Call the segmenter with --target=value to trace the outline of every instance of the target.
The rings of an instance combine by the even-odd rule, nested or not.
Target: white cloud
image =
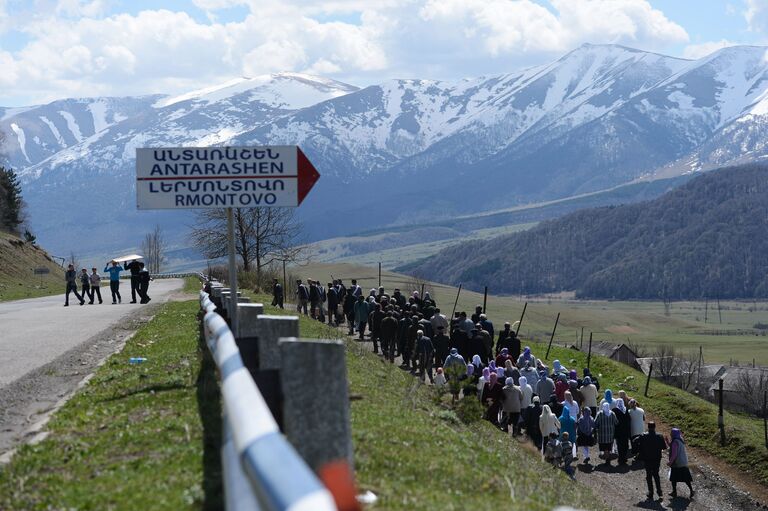
[[[764,0],[746,0],[747,9],[744,13],[746,19],[750,30],[764,34],[768,32],[768,3]]]
[[[734,46],[739,44],[723,39],[719,41],[713,41],[689,45],[684,48],[683,53],[683,57],[689,59],[698,59],[707,56],[716,51],[723,48]]]
[[[281,71],[296,71],[329,75],[361,85],[394,77],[450,78],[507,71],[548,60],[585,42],[625,44],[653,50],[688,40],[685,30],[643,0],[508,0],[192,0],[195,5],[209,14],[208,21],[199,21],[186,13],[160,9],[128,14],[103,15],[111,0],[55,0],[56,8],[36,16],[25,17],[21,30],[31,39],[21,50],[4,54],[2,63],[15,71],[3,80],[13,92],[7,96],[34,98],[35,102],[53,97],[111,94],[181,93],[239,76]],[[237,22],[217,22],[216,12],[236,6],[247,6],[249,14]],[[7,0],[0,0],[0,31],[3,20]]]
[[[424,20],[436,22],[454,22],[465,27],[462,32],[468,38],[480,38],[485,48],[493,55],[504,53],[519,53],[533,51],[566,51],[583,42],[604,43],[622,43],[655,47],[664,44],[684,42],[689,39],[686,31],[644,0],[548,0],[555,13],[530,0],[428,0],[419,13]]]

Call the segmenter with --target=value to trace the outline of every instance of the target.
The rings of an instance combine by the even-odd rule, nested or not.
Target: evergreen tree
[[[12,169],[0,166],[0,228],[13,232],[18,232],[18,227],[23,223],[23,202],[21,192],[21,186],[15,173]]]

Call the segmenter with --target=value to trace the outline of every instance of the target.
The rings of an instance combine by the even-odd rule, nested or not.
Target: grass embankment
[[[584,509],[604,509],[590,490],[569,480],[563,472],[541,462],[538,455],[484,421],[478,420],[465,425],[450,408],[445,399],[438,400],[434,387],[421,385],[408,373],[387,363],[353,341],[347,341],[347,366],[350,394],[360,397],[351,403],[351,420],[357,479],[360,487],[374,492],[381,499],[370,509],[404,510],[422,509],[463,510],[470,508],[474,510],[550,510],[557,505],[569,505]],[[309,338],[338,337],[339,331],[302,316],[300,326],[301,336]],[[254,301],[269,304],[271,298],[264,295],[251,295]],[[289,310],[276,312],[272,306],[264,305],[272,313],[295,314]]]
[[[626,390],[629,395],[637,398],[644,410],[671,426],[681,428],[688,444],[701,449],[751,475],[761,484],[768,485],[768,451],[765,446],[762,420],[741,414],[724,413],[727,442],[724,447],[720,447],[717,417],[717,406],[680,389],[663,384],[656,380],[651,380],[648,398],[643,396],[646,377],[641,372],[606,358],[593,356],[591,362],[591,372],[599,377],[601,390],[611,388],[616,396],[619,390]],[[575,367],[581,374],[581,369],[586,366],[586,355],[573,350],[552,346],[549,362],[558,359],[570,369],[573,364],[570,360],[576,360]],[[534,354],[542,356],[546,353],[546,343],[531,343]]]
[[[219,446],[221,412],[214,366],[206,351],[199,346],[196,315],[199,308],[197,300],[165,304],[153,319],[128,341],[123,351],[110,357],[97,371],[91,381],[58,411],[47,426],[51,434],[39,444],[22,446],[11,463],[0,470],[0,509],[150,509],[154,510],[221,509]],[[148,361],[139,365],[129,365],[128,357],[146,357]]]
[[[0,302],[28,298],[32,298],[57,294],[63,294],[65,290],[64,281],[64,270],[51,260],[50,256],[42,249],[24,241],[17,237],[4,232],[0,232]],[[34,268],[46,268],[51,272],[43,276],[34,274]]]

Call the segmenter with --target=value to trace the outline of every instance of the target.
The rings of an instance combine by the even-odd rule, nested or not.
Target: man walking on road
[[[660,481],[659,472],[662,456],[662,451],[667,449],[666,443],[663,437],[656,433],[656,427],[655,422],[648,422],[648,432],[644,434],[640,437],[639,444],[640,455],[644,462],[648,492],[647,496],[648,500],[653,500],[653,483],[655,483],[659,500],[663,497]]]
[[[64,306],[69,306],[69,295],[72,291],[75,296],[79,301],[81,306],[85,304],[83,297],[78,293],[77,288],[76,279],[77,281],[77,273],[72,264],[70,264],[65,274],[66,287],[65,302]]]
[[[145,267],[144,262],[139,263],[140,268],[139,275],[139,287],[138,292],[141,299],[140,303],[143,304],[149,303],[151,299],[148,295],[148,288],[151,280],[151,276],[149,272]]]
[[[124,262],[123,269],[131,273],[130,281],[131,285],[131,291],[132,299],[130,303],[137,303],[136,296],[138,291],[140,297],[140,282],[139,273],[141,269],[141,264],[136,260],[134,260],[130,263]]]
[[[94,298],[97,294],[98,298],[99,304],[103,304],[102,297],[100,291],[100,285],[101,277],[97,272],[97,268],[94,267],[90,276],[91,294],[91,299],[89,303],[92,304],[94,303]]]
[[[93,297],[91,288],[90,283],[90,279],[86,269],[82,268],[80,276],[82,295],[81,295],[84,301],[86,297],[89,299],[89,303],[92,304],[93,302]]]
[[[119,266],[115,260],[111,261],[112,266],[106,265],[104,271],[110,274],[110,288],[112,296],[112,304],[121,303],[121,296],[119,290],[119,286],[120,272],[123,271],[123,267]]]

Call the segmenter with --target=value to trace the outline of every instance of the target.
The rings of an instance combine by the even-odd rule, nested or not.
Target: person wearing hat
[[[103,271],[109,273],[110,277],[110,289],[112,297],[112,304],[121,303],[121,296],[119,291],[120,279],[119,273],[124,270],[116,261],[112,260],[111,263],[112,266],[109,266],[110,263],[108,263]]]
[[[660,481],[659,472],[662,456],[662,452],[668,448],[663,437],[656,432],[656,426],[654,421],[648,422],[648,431],[640,437],[639,445],[640,457],[644,461],[648,491],[647,496],[648,500],[653,500],[653,487],[654,481],[656,486],[658,498],[662,499],[663,495]]]

